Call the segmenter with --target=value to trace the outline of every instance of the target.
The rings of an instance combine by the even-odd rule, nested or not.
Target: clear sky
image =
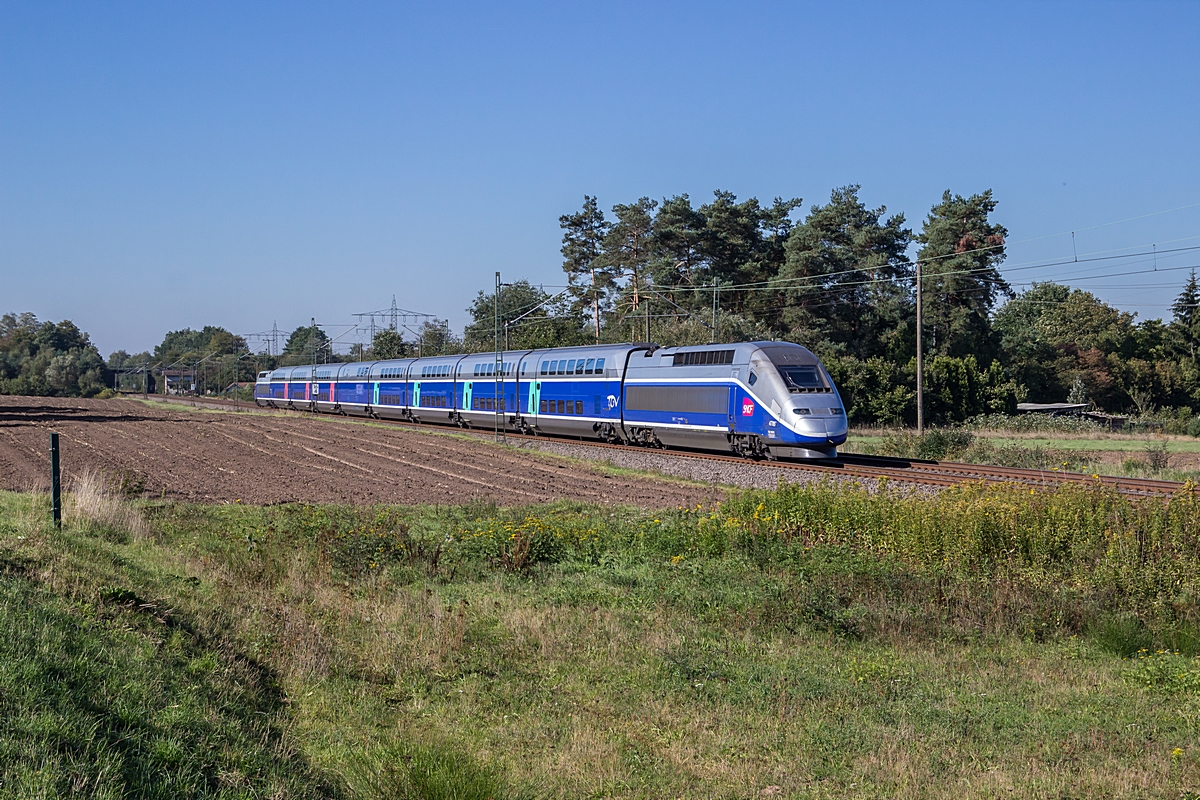
[[[945,188],[964,195],[992,187],[1000,204],[995,218],[1011,231],[1007,275],[1015,284],[1053,277],[1088,288],[1142,318],[1166,315],[1190,264],[1200,264],[1200,250],[1158,255],[1159,274],[1111,275],[1153,268],[1153,256],[1029,269],[1017,267],[1091,253],[1200,247],[1200,3],[545,3],[68,3],[7,1],[0,5],[0,311],[33,311],[42,319],[70,318],[90,333],[102,352],[150,349],[168,330],[216,323],[239,334],[318,322],[352,323],[352,314],[397,304],[464,324],[466,306],[499,268],[506,279],[562,284],[558,218],[595,194],[603,205],[687,192],[699,205],[718,187],[744,198],[803,197],[805,210],[839,185],[859,183],[864,201],[904,213],[915,230]]]

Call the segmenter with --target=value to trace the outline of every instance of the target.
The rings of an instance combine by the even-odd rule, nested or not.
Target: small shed
[[[1090,407],[1090,403],[1018,403],[1017,408],[1018,412],[1030,412],[1047,414],[1051,416],[1080,415]]]
[[[194,370],[165,369],[159,372],[164,382],[164,394],[173,394],[194,393],[196,388]]]
[[[1040,413],[1052,416],[1077,416],[1087,419],[1114,430],[1118,430],[1124,427],[1129,417],[1113,415],[1091,409],[1091,403],[1018,403],[1017,410],[1021,413]]]

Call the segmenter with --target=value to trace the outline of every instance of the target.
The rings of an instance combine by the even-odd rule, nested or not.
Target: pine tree
[[[612,286],[612,276],[602,263],[605,238],[611,226],[598,206],[596,198],[585,195],[583,209],[575,214],[560,216],[559,223],[564,232],[561,252],[564,258],[563,268],[572,287],[577,287],[585,275],[590,279],[590,290],[575,289],[576,298],[590,293],[596,342],[599,343],[601,298]]]
[[[931,342],[930,352],[958,356],[974,354],[986,362],[995,346],[991,336],[989,316],[999,296],[1012,296],[1011,289],[997,269],[1005,258],[1006,228],[987,219],[997,206],[990,189],[967,198],[945,191],[941,201],[932,208],[917,239],[922,245],[917,257],[922,263],[924,308]]]
[[[792,231],[785,248],[787,259],[773,282],[787,302],[779,317],[794,341],[816,343],[822,340],[860,358],[885,355],[906,327],[911,311],[910,293],[912,266],[905,253],[913,237],[902,214],[886,216],[887,208],[868,209],[858,196],[859,186],[852,185],[833,190],[829,204],[813,207],[805,220]],[[910,353],[909,347],[897,348]]]
[[[1200,336],[1200,313],[1197,309],[1200,305],[1200,284],[1198,284],[1195,270],[1193,269],[1185,286],[1171,308],[1174,318],[1172,326],[1177,331],[1188,350],[1192,361],[1196,361],[1196,344]]]
[[[633,204],[617,204],[612,208],[616,220],[605,235],[603,263],[614,270],[615,275],[622,277],[628,276],[631,295],[631,312],[638,313],[644,293],[643,285],[646,275],[647,267],[653,253],[653,212],[659,203],[644,196]]]

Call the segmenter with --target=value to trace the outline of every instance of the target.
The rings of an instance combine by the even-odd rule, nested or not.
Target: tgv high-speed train
[[[506,352],[498,359],[491,353],[293,367],[260,372],[255,387],[256,402],[263,406],[489,429],[498,424],[507,430],[660,447],[676,447],[731,452],[754,458],[832,458],[847,436],[847,420],[837,388],[818,358],[803,346],[780,342],[752,342],[726,345],[661,347],[651,344],[603,345]]]

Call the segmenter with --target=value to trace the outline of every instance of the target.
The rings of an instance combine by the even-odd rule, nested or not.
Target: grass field
[[[1152,477],[1181,481],[1200,478],[1200,440],[1190,436],[1154,434],[1126,434],[1103,431],[1037,431],[936,429],[923,441],[910,430],[854,429],[841,449],[849,453],[918,457],[1004,466],[1063,470],[1135,477]]]
[[[1051,493],[977,487],[944,491],[936,499],[874,495],[835,485],[746,493],[719,507],[662,512],[562,504],[517,509],[192,505],[122,501],[93,483],[75,495],[62,533],[47,527],[44,496],[0,494],[0,795],[19,797],[1055,797],[1196,797],[1200,782],[1200,505],[1190,498],[1140,505],[1100,490],[1069,488]]]

